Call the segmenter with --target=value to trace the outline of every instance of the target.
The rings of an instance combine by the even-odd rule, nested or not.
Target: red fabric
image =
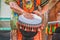
[[[22,35],[20,31],[18,31],[17,34],[18,40],[22,40]]]
[[[56,29],[58,27],[58,23],[56,23]]]
[[[41,0],[36,0],[36,6],[40,5],[41,4]]]

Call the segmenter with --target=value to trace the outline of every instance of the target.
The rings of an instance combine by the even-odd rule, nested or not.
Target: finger
[[[43,23],[41,26],[42,31],[43,30],[45,26],[44,25]]]
[[[22,12],[20,13],[26,12],[20,8],[17,4],[18,3],[12,2],[10,4],[11,9],[12,9]]]
[[[22,14],[20,12],[14,9],[11,9],[19,15]]]
[[[35,14],[39,13],[38,12],[37,10],[32,12]]]
[[[33,11],[34,14],[40,15],[40,12],[36,10],[37,11]]]
[[[38,7],[38,11],[41,11],[42,9],[39,5]]]
[[[24,14],[20,12],[20,11],[13,9],[11,9],[19,15]]]
[[[18,4],[14,2],[10,2],[10,7],[13,8],[14,7],[15,9],[18,5]]]

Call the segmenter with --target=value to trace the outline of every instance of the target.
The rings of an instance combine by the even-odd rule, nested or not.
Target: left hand
[[[39,16],[42,16],[42,13],[40,11],[36,10],[34,11],[33,12],[33,13]]]
[[[9,4],[11,9],[18,14],[18,15],[23,13],[24,11],[24,10],[20,8],[16,2],[10,2]]]
[[[41,30],[44,30],[45,25],[43,23],[41,26]]]

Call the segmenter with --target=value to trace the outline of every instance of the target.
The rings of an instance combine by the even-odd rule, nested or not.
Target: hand
[[[11,9],[15,12],[19,14],[22,14],[23,10],[20,8],[16,2],[10,2],[9,4]]]
[[[41,26],[41,30],[44,30],[45,26],[43,23]]]
[[[40,11],[36,10],[34,11],[33,12],[33,13],[39,16],[42,16],[42,13]]]

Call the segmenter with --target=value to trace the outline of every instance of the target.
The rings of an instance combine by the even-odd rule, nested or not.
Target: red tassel
[[[56,29],[58,27],[58,23],[56,23]]]
[[[48,34],[52,34],[52,25],[50,25],[50,33]]]

